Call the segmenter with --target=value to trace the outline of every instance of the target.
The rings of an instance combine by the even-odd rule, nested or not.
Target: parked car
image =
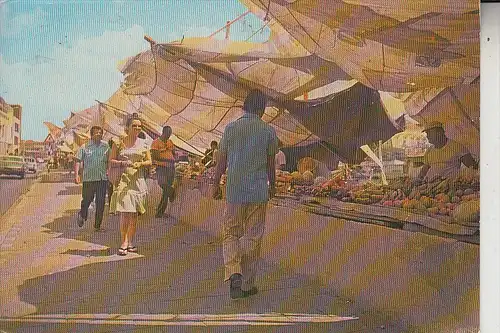
[[[36,173],[37,171],[37,163],[34,157],[25,157],[26,167],[27,171],[30,172]]]
[[[23,156],[1,155],[0,158],[0,174],[13,175],[17,175],[21,178],[25,178],[26,168],[26,164]]]

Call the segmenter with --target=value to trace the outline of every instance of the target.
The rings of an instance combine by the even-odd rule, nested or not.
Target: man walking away
[[[81,209],[78,214],[77,221],[79,227],[82,227],[88,216],[88,209],[95,196],[96,205],[95,220],[94,227],[95,231],[100,231],[104,211],[106,191],[108,186],[107,171],[107,163],[109,151],[109,146],[106,142],[102,141],[103,135],[103,129],[99,126],[93,126],[90,131],[91,139],[85,146],[79,149],[76,156],[75,170],[75,183],[79,184],[82,180],[79,175],[80,163],[83,163],[83,187],[82,194]]]
[[[255,285],[255,279],[265,222],[267,201],[275,195],[275,156],[278,151],[278,140],[274,129],[262,120],[266,104],[266,97],[259,90],[251,90],[244,102],[244,115],[226,126],[219,148],[219,155],[216,167],[215,184],[213,195],[215,199],[220,196],[221,190],[219,186],[221,177],[227,168],[227,182],[226,195],[227,205],[223,228],[223,253],[225,269],[225,281],[230,280],[230,298],[235,299],[255,295],[258,291]]]
[[[175,176],[175,147],[172,141],[169,139],[172,133],[172,130],[170,126],[164,126],[162,132],[161,136],[154,140],[151,146],[151,153],[153,162],[156,166],[156,173],[158,185],[162,188],[162,193],[161,200],[156,211],[156,218],[161,218],[166,210],[169,200],[173,203],[174,197],[174,193],[173,184]]]

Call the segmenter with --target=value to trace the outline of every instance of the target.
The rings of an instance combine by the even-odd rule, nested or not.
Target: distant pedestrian
[[[275,164],[276,170],[281,170],[281,171],[285,170],[286,164],[286,157],[283,151],[281,150],[283,146],[282,142],[279,139],[278,141],[278,147],[279,149],[275,157]]]
[[[165,212],[169,201],[173,203],[174,197],[174,191],[173,186],[175,175],[175,147],[172,141],[169,139],[172,134],[172,130],[170,126],[164,126],[162,132],[161,136],[154,140],[151,146],[151,153],[153,162],[156,166],[156,175],[158,184],[162,189],[162,194],[161,199],[156,211],[156,217],[161,218]]]
[[[223,256],[225,268],[225,281],[230,280],[230,295],[232,299],[247,297],[255,294],[259,291],[255,285],[257,262],[260,257],[260,251],[265,222],[267,201],[275,195],[275,156],[278,151],[278,142],[275,130],[261,119],[266,106],[266,96],[254,89],[248,95],[244,102],[244,115],[226,126],[220,145],[215,177],[214,198],[221,197],[220,180],[227,167],[227,205],[223,228]]]
[[[111,205],[111,199],[113,192],[113,183],[108,179],[108,193],[107,192],[108,199],[108,205]],[[113,144],[113,139],[109,139],[108,142],[109,147],[110,151],[111,152]],[[109,172],[109,164],[108,166],[108,172]],[[109,179],[109,173],[108,176]]]
[[[71,152],[68,155],[67,160],[69,172],[70,175],[74,170],[74,164],[75,164],[74,160],[74,156],[73,152]]]
[[[108,186],[107,171],[107,164],[109,153],[109,146],[106,142],[102,141],[103,133],[103,129],[99,126],[93,126],[90,131],[91,139],[87,144],[78,150],[76,157],[76,163],[74,164],[75,178],[75,183],[80,184],[83,177],[83,184],[81,208],[77,218],[78,227],[82,227],[88,216],[88,209],[95,196],[96,207],[94,229],[99,232],[103,217],[105,202],[106,191]],[[83,170],[82,177],[80,177],[80,163],[83,163]]]
[[[205,155],[202,160],[201,162],[205,165],[206,168],[211,168],[216,166],[218,155],[218,144],[215,140],[210,142],[210,148],[205,151]]]
[[[110,213],[120,212],[120,221],[121,245],[118,251],[118,255],[125,255],[129,252],[136,253],[135,238],[138,216],[146,213],[145,202],[147,191],[147,186],[145,178],[145,168],[152,165],[148,144],[147,146],[146,140],[139,138],[142,128],[142,123],[140,119],[132,117],[127,120],[125,130],[127,134],[124,138],[113,144],[111,151],[109,162],[111,167],[123,166],[124,170],[120,177],[117,185],[114,189],[110,206]]]

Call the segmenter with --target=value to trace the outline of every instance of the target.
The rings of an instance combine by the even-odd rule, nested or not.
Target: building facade
[[[50,144],[47,144],[43,142],[41,142],[30,140],[25,140],[27,141],[22,140],[21,150],[24,156],[29,156],[37,158],[44,158],[44,159],[48,156],[48,152],[50,148]]]
[[[22,106],[15,104],[7,104],[4,99],[0,97],[0,155],[10,154],[19,155],[21,152],[21,134],[22,112]]]

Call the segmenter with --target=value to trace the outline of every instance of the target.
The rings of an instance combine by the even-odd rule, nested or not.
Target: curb
[[[5,223],[7,220],[8,222],[7,217],[11,214],[13,210],[15,210],[18,205],[26,196],[32,189],[34,185],[41,182],[43,172],[39,172],[34,180],[28,187],[25,191],[21,193],[14,203],[8,208],[2,216],[0,216],[0,225]],[[0,234],[0,246],[2,246],[7,236],[12,230],[13,228],[19,221],[13,221],[13,223],[9,226],[7,226],[6,231],[4,234]]]

